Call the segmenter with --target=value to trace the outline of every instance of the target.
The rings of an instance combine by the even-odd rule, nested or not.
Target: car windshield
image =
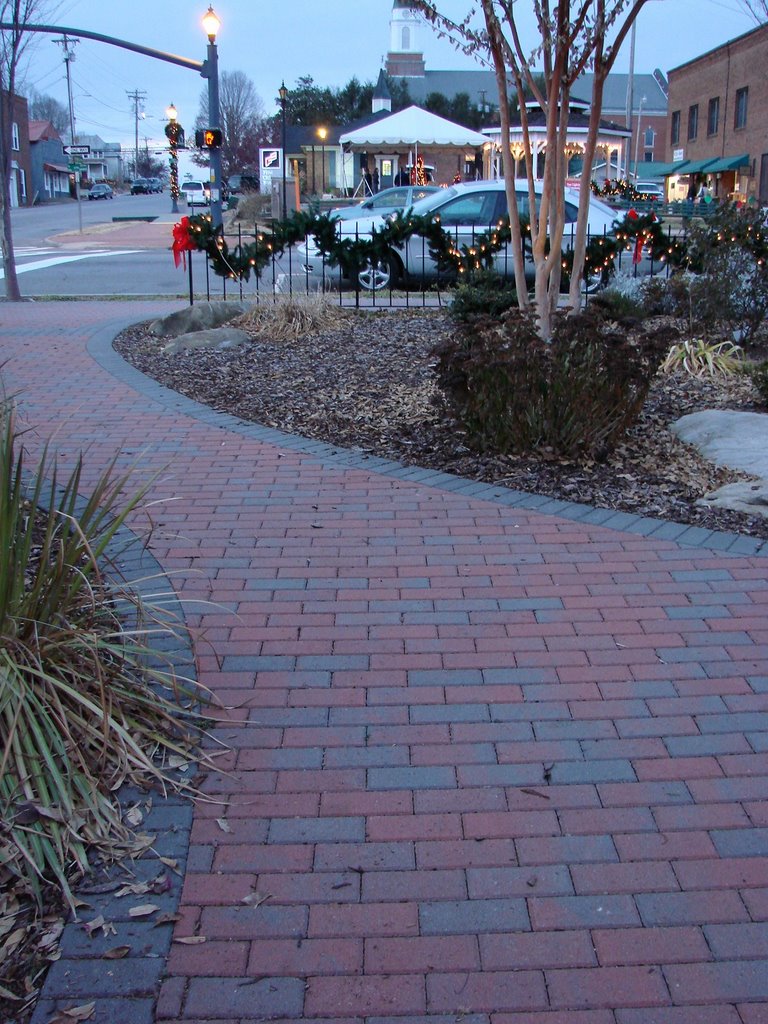
[[[441,205],[447,200],[458,194],[458,190],[452,186],[446,189],[441,189],[424,197],[413,204],[412,208],[414,215],[422,215]]]

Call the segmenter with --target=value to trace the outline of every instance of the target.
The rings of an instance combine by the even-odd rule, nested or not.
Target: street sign
[[[75,172],[79,172],[87,170],[87,166],[83,163],[77,162],[68,163],[68,170]]]
[[[65,145],[63,148],[64,152],[69,155],[90,155],[90,145]]]

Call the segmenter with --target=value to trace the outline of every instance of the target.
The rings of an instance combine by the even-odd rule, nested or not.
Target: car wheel
[[[358,280],[361,288],[367,291],[380,291],[387,288],[394,288],[399,278],[399,267],[395,256],[390,256],[376,261],[367,261],[363,269],[358,273]]]

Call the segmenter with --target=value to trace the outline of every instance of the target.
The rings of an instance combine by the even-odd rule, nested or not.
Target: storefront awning
[[[749,166],[750,160],[748,154],[743,154],[739,156],[720,158],[708,163],[705,169],[707,173],[718,173],[735,170],[741,167]]]
[[[698,160],[684,160],[668,165],[663,173],[664,177],[676,176],[684,174],[711,173],[719,173],[737,169],[750,163],[748,153],[739,156],[716,158],[710,158]]]
[[[66,174],[70,173],[68,166],[54,164],[50,163],[44,163],[44,170],[49,171],[54,171]]]

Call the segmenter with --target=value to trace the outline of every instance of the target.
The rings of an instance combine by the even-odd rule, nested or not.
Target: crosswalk
[[[25,247],[21,246],[13,249],[17,260],[21,261],[16,263],[16,273],[21,274],[67,264],[78,261],[98,257],[109,257],[133,254],[142,250],[103,250],[68,252],[46,247]],[[4,272],[0,267],[0,280],[4,279]],[[31,262],[23,262],[27,259]]]

